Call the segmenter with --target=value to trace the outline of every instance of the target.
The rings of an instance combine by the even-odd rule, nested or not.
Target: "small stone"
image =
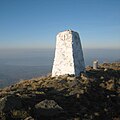
[[[79,98],[80,98],[80,94],[77,94],[76,97]]]
[[[78,85],[80,83],[76,80],[75,80],[69,83],[70,88],[71,87],[74,87]]]
[[[100,79],[103,80],[104,78],[105,77],[101,76]]]
[[[67,77],[67,80],[71,81],[76,80],[76,77]]]
[[[105,84],[103,83],[102,82],[99,86],[103,88],[105,88]]]
[[[99,116],[99,113],[97,112],[94,113],[95,116]]]
[[[104,111],[107,112],[109,110],[105,108],[104,107]]]
[[[88,78],[86,74],[85,73],[81,73],[81,79],[86,80],[88,80]]]
[[[24,119],[25,120],[36,120],[30,116]]]
[[[79,119],[81,118],[78,117],[74,118],[74,120],[81,120]]]
[[[58,83],[64,84],[68,81],[65,80],[59,80]]]
[[[107,86],[106,85],[106,89],[110,90],[114,90],[115,86],[114,80],[110,80],[106,82]]]
[[[29,116],[28,112],[24,110],[20,109],[22,110],[12,110],[11,112],[11,116],[14,118],[24,119],[28,116]]]
[[[105,67],[104,71],[108,71],[107,67],[106,69]]]
[[[107,94],[107,98],[110,98],[109,94],[108,96]]]

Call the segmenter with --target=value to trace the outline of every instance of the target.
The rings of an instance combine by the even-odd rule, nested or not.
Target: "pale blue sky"
[[[84,48],[110,48],[119,49],[120,47],[120,0],[0,0],[0,48],[54,48],[55,46],[55,37],[58,32],[68,29],[71,29],[75,31],[79,32],[81,39],[83,47]]]

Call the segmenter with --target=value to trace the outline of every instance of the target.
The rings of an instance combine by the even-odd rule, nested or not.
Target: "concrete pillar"
[[[85,65],[84,61],[82,48],[79,35],[78,33],[71,30],[68,30],[61,32],[57,34],[56,39],[56,45],[55,56],[53,65],[52,74],[53,77],[56,76],[68,74],[72,75],[79,76],[82,71],[83,73],[85,69]]]
[[[93,69],[96,69],[94,70],[98,69],[98,60],[94,60],[96,61],[93,61]]]

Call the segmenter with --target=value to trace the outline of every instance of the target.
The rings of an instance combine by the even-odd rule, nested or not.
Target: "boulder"
[[[13,95],[7,95],[9,96],[5,96],[5,97],[0,99],[0,111],[5,112],[12,111],[10,110],[17,109],[21,109],[23,107],[22,102],[20,98],[20,97]]]
[[[37,116],[42,116],[49,117],[56,116],[61,113],[63,113],[63,108],[58,105],[54,100],[49,100],[45,99],[47,100],[42,101],[35,105],[35,111]]]

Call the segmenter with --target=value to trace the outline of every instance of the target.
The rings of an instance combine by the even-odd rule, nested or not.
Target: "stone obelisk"
[[[82,48],[79,35],[78,33],[71,30],[67,30],[62,32],[61,32],[57,34],[56,39],[56,45],[55,56],[53,66],[52,73],[52,77],[58,76],[61,75],[69,74],[72,75],[79,76],[81,72],[84,72],[85,68],[85,66],[83,54]]]

